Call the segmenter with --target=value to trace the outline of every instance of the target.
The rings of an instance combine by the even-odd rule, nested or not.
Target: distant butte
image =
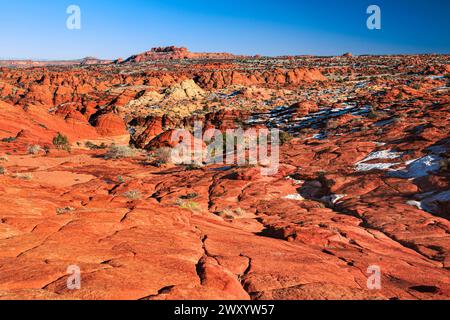
[[[135,63],[157,60],[165,60],[188,59],[234,59],[241,56],[228,53],[195,53],[191,52],[185,47],[168,46],[166,47],[159,47],[153,48],[149,51],[144,52],[130,57],[122,63],[130,63],[137,62]]]

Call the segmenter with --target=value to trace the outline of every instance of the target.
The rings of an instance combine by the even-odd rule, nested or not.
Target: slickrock
[[[193,299],[267,300],[274,299],[450,299],[450,93],[448,87],[449,55],[403,56],[285,57],[240,57],[224,54],[195,54],[181,47],[160,48],[111,64],[89,58],[75,64],[11,63],[0,71],[0,299],[137,299],[148,300]],[[194,123],[200,121],[206,129],[264,128],[281,130],[280,163],[276,174],[263,175],[263,165],[209,164],[173,165],[166,154],[181,141],[171,139],[176,129],[187,128],[192,143],[198,142],[204,152],[208,144],[193,137]],[[81,285],[78,291],[67,288],[74,270],[81,270]],[[373,268],[380,271],[381,288],[369,286]]]

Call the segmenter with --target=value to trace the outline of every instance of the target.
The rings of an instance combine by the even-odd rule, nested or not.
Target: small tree
[[[53,144],[56,148],[60,150],[64,150],[68,152],[70,152],[71,149],[67,136],[65,136],[58,132],[57,136],[53,138]]]

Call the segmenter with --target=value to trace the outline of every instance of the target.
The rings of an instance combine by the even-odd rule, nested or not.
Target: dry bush
[[[123,146],[111,145],[108,150],[104,156],[105,159],[119,159],[128,158],[132,157],[136,155],[136,150],[128,146]]]
[[[32,173],[16,173],[12,175],[14,179],[15,178],[25,180],[31,180],[33,177]]]
[[[137,190],[131,190],[124,193],[123,196],[131,200],[138,200],[142,198],[142,196],[141,191]]]
[[[71,207],[65,207],[63,208],[57,208],[56,211],[57,214],[60,215],[68,213],[75,211],[75,209]]]
[[[31,145],[33,146],[29,146],[27,150],[27,153],[31,155],[36,155],[43,151],[42,147],[39,145]]]

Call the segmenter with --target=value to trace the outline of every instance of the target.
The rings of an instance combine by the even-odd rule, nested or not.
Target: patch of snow
[[[340,200],[346,197],[348,195],[342,194],[335,194],[333,195],[332,195],[330,199],[333,204],[337,203]]]
[[[407,169],[393,170],[389,173],[390,176],[399,178],[408,179],[413,179],[422,177],[426,176],[430,173],[436,172],[440,170],[440,162],[442,158],[438,156],[434,155],[429,155],[422,158],[414,160],[409,161],[406,163]]]
[[[327,137],[327,134],[323,133],[318,133],[320,134],[314,134],[312,137],[312,139],[323,140],[327,139],[328,135]]]
[[[419,210],[423,210],[422,205],[423,204],[419,201],[409,200],[411,201],[407,201],[407,204],[411,206],[413,206],[419,209]]]
[[[302,180],[297,180],[289,176],[285,178],[290,181],[291,181],[296,185],[300,185],[304,183],[304,181]]]
[[[381,151],[373,152],[372,153],[368,155],[365,159],[359,162],[360,163],[368,162],[369,161],[379,159],[395,159],[401,157],[403,153],[399,152],[394,152],[390,150],[385,150]]]
[[[386,170],[398,165],[400,165],[400,163],[374,163],[370,164],[362,163],[358,163],[356,167],[356,171],[361,172],[376,170]]]
[[[320,200],[322,202],[330,206],[331,206],[335,205],[338,201],[347,196],[347,195],[336,194],[332,194],[332,195],[322,197]]]
[[[288,195],[283,198],[285,199],[299,201],[304,201],[305,199],[299,194],[290,194],[292,195]]]
[[[356,171],[361,172],[369,171],[374,170],[386,170],[391,168],[400,164],[401,163],[365,163],[372,160],[387,159],[395,159],[401,157],[402,153],[398,152],[394,152],[390,150],[384,150],[382,151],[373,152],[364,159],[356,164]]]

